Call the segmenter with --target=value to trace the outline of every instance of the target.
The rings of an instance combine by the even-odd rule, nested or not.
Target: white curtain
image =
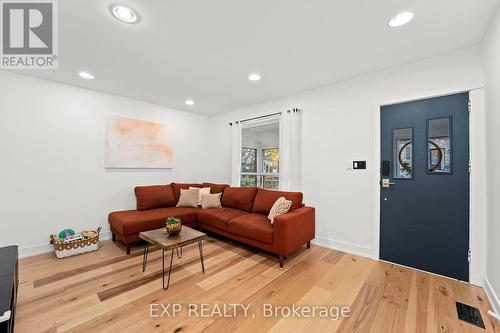
[[[234,121],[232,124],[232,151],[231,168],[232,172],[231,177],[231,186],[240,186],[241,168],[241,146],[242,142],[241,137],[242,132],[241,131],[241,123],[238,121]]]
[[[300,158],[301,152],[301,112],[297,108],[283,113],[280,119],[280,136],[279,140],[280,156],[280,189],[286,191],[300,191],[300,166],[301,162]]]

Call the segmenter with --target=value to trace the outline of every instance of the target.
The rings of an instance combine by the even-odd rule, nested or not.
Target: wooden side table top
[[[148,231],[140,232],[139,237],[151,244],[159,247],[164,250],[174,249],[178,247],[194,243],[203,239],[208,238],[206,234],[186,226],[182,226],[181,232],[177,235],[173,236],[169,236],[167,232],[164,228]]]

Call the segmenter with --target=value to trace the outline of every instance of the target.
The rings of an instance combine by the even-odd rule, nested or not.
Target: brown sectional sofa
[[[315,208],[304,206],[302,192],[288,192],[268,190],[254,187],[231,187],[227,185],[210,183],[196,184],[185,184],[173,183],[168,185],[161,185],[136,187],[137,210],[120,211],[110,213],[108,218],[113,236],[114,241],[118,239],[127,245],[127,254],[129,254],[131,244],[140,240],[139,233],[145,231],[163,227],[167,217],[172,216],[180,217],[184,225],[209,231],[250,245],[278,255],[282,268],[284,258],[304,244],[310,247],[310,242],[315,236]],[[186,207],[175,207],[178,201],[181,189],[186,189],[190,187],[211,187],[211,193],[223,193],[221,201],[222,208],[214,208],[206,209]],[[288,213],[276,217],[272,225],[267,216],[275,201],[282,196],[292,201],[292,205]]]

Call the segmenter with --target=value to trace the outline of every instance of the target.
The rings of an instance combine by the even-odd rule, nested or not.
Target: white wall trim
[[[20,259],[34,256],[42,254],[49,253],[54,251],[53,246],[48,242],[46,243],[45,243],[34,245],[19,248],[19,257]],[[111,239],[111,231],[102,231],[100,234],[100,241],[105,240]]]
[[[354,244],[327,238],[325,237],[316,236],[312,243],[319,246],[347,253],[364,257],[372,258],[372,249],[367,247],[361,246]]]
[[[497,295],[493,288],[485,274],[484,279],[484,289],[491,305],[493,311],[497,314],[499,314],[500,304],[500,300]]]
[[[484,90],[484,86],[474,86],[448,90],[430,91],[426,93],[416,94],[379,100],[373,103],[372,121],[373,125],[373,154],[372,158],[373,162],[373,213],[372,252],[371,257],[378,259],[380,258],[379,248],[380,244],[380,167],[381,162],[380,155],[380,136],[381,132],[380,111],[382,106],[407,102],[437,97],[466,92],[480,91],[481,98],[483,98]],[[471,183],[470,192],[470,247],[472,255],[469,271],[469,277],[470,283],[481,286],[483,285],[483,279],[480,278],[485,275],[485,267],[483,263],[486,253],[486,248],[482,246],[480,240],[485,243],[485,234],[482,238],[483,228],[486,224],[485,217],[480,205],[483,200],[485,187],[475,186]],[[484,161],[478,160],[481,154],[472,154],[473,148],[485,143],[484,130],[481,126],[480,122],[474,120],[475,115],[484,116],[484,101],[480,103],[473,103],[472,110],[471,120],[469,125],[470,129],[470,140],[471,151],[470,155],[472,166],[471,181],[481,179],[481,168],[484,175],[485,170]]]

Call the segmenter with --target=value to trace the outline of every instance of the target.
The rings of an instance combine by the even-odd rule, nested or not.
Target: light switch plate
[[[353,161],[353,169],[356,170],[361,170],[366,169],[366,161]]]

